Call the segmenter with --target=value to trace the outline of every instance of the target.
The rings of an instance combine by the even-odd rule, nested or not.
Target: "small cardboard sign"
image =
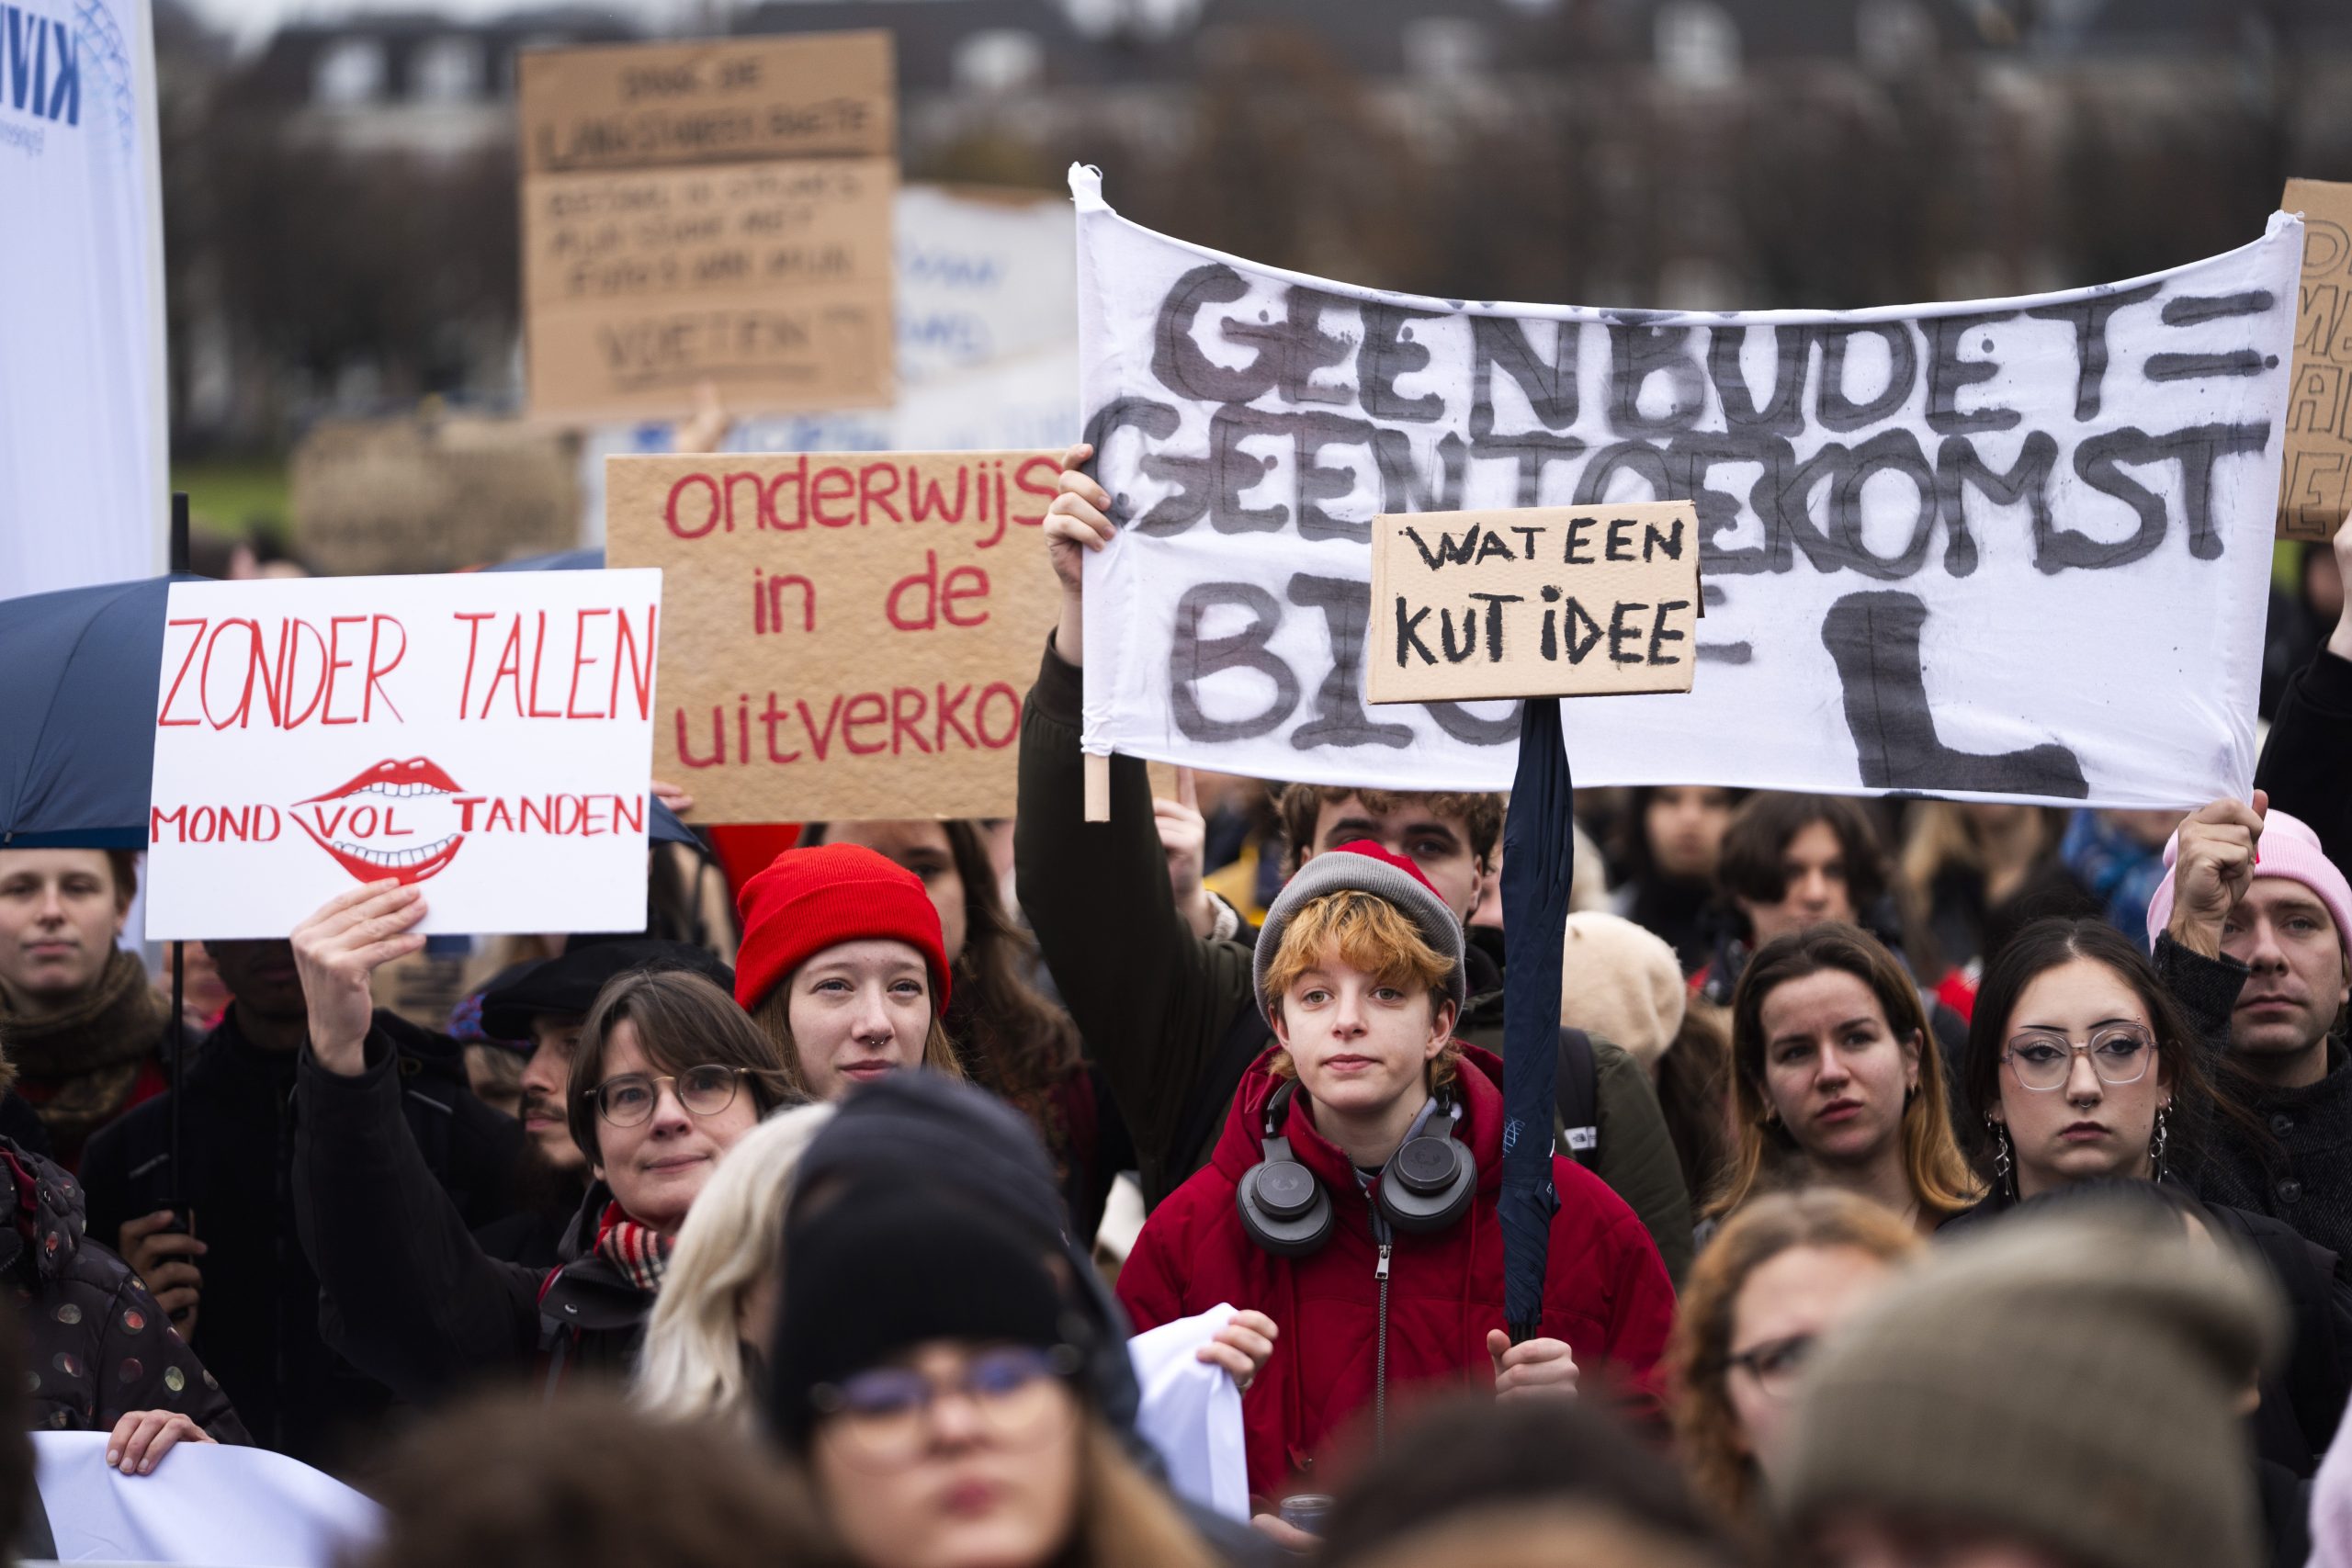
[[[1379,515],[1374,520],[1366,684],[1374,704],[1510,697],[1688,693],[1696,669],[1692,633],[1700,609],[1699,544],[1694,503],[1679,502]]]
[[[521,191],[528,394],[533,413],[595,421],[679,416],[699,383],[715,382],[737,412],[792,412],[888,403],[893,388],[892,210],[897,175],[891,38],[879,31],[770,39],[525,52],[517,71],[524,152]]]
[[[157,940],[281,937],[334,894],[389,876],[424,889],[427,932],[639,931],[645,920],[650,739],[662,593],[660,572],[606,570],[173,583],[159,679],[147,869],[147,933]]]
[[[1012,813],[1021,704],[1035,673],[1041,637],[1058,612],[1058,589],[1037,536],[1060,475],[1057,451],[612,457],[605,461],[607,559],[664,570],[671,615],[655,720],[655,772],[695,795],[697,821],[726,823],[840,818],[996,817]]]
[[[2302,213],[2305,228],[2277,530],[2281,539],[2328,540],[2352,510],[2352,184],[2290,178],[2285,188],[2281,209]]]
[[[776,38],[718,39],[672,44],[631,44],[522,51],[516,65],[524,172],[543,175],[766,160],[892,154],[896,145],[894,62],[889,32],[869,30]]]

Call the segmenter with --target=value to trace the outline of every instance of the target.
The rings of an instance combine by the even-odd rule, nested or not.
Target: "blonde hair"
[[[1893,1265],[1919,1255],[1926,1245],[1914,1230],[1883,1206],[1838,1189],[1816,1188],[1758,1197],[1727,1221],[1698,1258],[1682,1289],[1664,1361],[1671,1420],[1679,1454],[1694,1494],[1732,1527],[1755,1528],[1758,1475],[1754,1459],[1738,1442],[1739,1421],[1726,1393],[1733,1323],[1739,1296],[1754,1272],[1772,1258],[1798,1248],[1852,1248]]]
[[[747,1377],[739,1324],[740,1308],[746,1294],[781,1263],[779,1246],[794,1171],[807,1147],[834,1112],[831,1105],[821,1103],[797,1106],[774,1114],[738,1140],[708,1179],[679,1232],[640,1350],[633,1392],[640,1409],[675,1420],[714,1416],[751,1426],[755,1392]]]
[[[1219,1562],[1164,1491],[1139,1470],[1104,1424],[1090,1415],[1080,1442],[1081,1489],[1071,1560],[1105,1568],[1218,1568]]]

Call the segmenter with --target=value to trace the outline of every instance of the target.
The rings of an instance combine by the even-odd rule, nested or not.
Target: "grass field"
[[[195,528],[236,539],[256,530],[282,546],[290,535],[287,470],[283,460],[243,459],[175,464],[171,475],[173,490],[187,491]]]

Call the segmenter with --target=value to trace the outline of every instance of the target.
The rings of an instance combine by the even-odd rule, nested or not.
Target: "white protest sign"
[[[1372,520],[1380,513],[1679,500],[1696,503],[1704,582],[1694,692],[1577,705],[1565,723],[1580,784],[1705,783],[1838,793],[1904,792],[2154,808],[2246,792],[2302,232],[2293,217],[2274,216],[2263,239],[2222,256],[2118,285],[2015,299],[1838,312],[1718,313],[1617,310],[1408,297],[1263,267],[1154,233],[1118,218],[1085,168],[1070,175],[1079,210],[1082,400],[1097,473],[1127,526],[1087,568],[1084,745],[1244,775],[1413,790],[1508,787],[1519,727],[1509,701],[1369,709],[1363,699]]]
[[[147,885],[150,939],[280,937],[334,894],[387,876],[422,886],[431,909],[423,931],[463,932],[639,931],[645,921],[648,804],[662,572],[641,570],[174,583],[170,592],[157,705]]]
[[[6,215],[6,243],[0,245],[0,598],[150,576],[164,568],[169,512],[164,264],[155,63],[148,0],[14,0],[0,19],[0,212]]]

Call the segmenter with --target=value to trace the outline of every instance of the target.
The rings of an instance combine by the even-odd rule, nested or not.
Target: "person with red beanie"
[[[781,1051],[796,1089],[812,1100],[829,1100],[889,1072],[922,1066],[963,1077],[962,1067],[940,1021],[951,993],[950,967],[938,913],[920,878],[871,849],[845,842],[787,850],[746,883],[738,900],[742,933],[735,975],[735,999]]]
[[[1504,1329],[1502,1232],[1497,1213],[1503,1122],[1500,1058],[1453,1037],[1465,993],[1464,937],[1450,908],[1413,863],[1366,840],[1311,858],[1274,900],[1254,953],[1255,991],[1279,1043],[1248,1070],[1212,1159],[1154,1210],[1118,1280],[1118,1294],[1140,1331],[1227,1303],[1267,1314],[1280,1331],[1243,1392],[1249,1483],[1257,1498],[1335,1490],[1331,1468],[1351,1429],[1363,1425],[1378,1446],[1407,1400],[1470,1382],[1507,1397],[1617,1385],[1656,1411],[1655,1371],[1673,1317],[1673,1287],[1640,1217],[1599,1178],[1564,1156],[1552,1161],[1560,1206],[1552,1224],[1539,1336],[1514,1345]],[[1269,1516],[1261,1528],[1296,1546],[1291,1527]]]

